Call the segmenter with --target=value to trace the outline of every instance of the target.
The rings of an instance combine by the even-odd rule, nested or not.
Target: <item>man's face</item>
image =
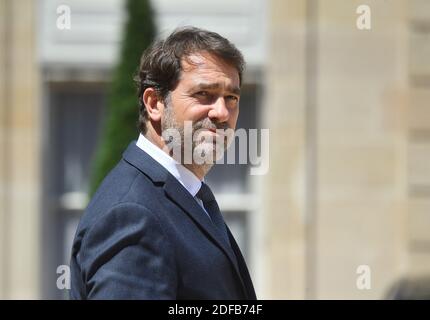
[[[181,136],[182,148],[184,143],[184,129],[185,123],[191,121],[194,138],[199,137],[191,143],[193,152],[196,148],[200,152],[220,155],[226,149],[231,138],[231,134],[235,128],[239,112],[240,89],[239,76],[236,69],[215,56],[205,53],[200,53],[189,56],[182,61],[182,71],[178,85],[170,94],[165,103],[165,107],[162,117],[162,130],[173,129],[178,130]],[[227,129],[231,129],[228,137],[221,133]]]

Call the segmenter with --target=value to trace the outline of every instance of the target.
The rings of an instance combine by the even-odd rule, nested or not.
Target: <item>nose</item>
[[[211,120],[215,120],[218,122],[225,122],[229,119],[230,113],[226,105],[226,103],[224,97],[218,97],[218,99],[216,100],[212,106],[211,110],[209,111],[208,116]]]

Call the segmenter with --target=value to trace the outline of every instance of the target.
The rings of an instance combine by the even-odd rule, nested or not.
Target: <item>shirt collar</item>
[[[201,187],[201,180],[188,169],[167,154],[161,149],[154,144],[144,136],[141,133],[135,145],[145,152],[161,165],[175,177],[186,189],[194,198]]]

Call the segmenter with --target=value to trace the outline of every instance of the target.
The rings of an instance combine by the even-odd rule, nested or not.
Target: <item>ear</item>
[[[164,109],[164,104],[160,101],[154,88],[148,88],[144,91],[143,96],[143,101],[145,105],[147,112],[148,112],[149,120],[156,122],[159,122],[163,113]]]

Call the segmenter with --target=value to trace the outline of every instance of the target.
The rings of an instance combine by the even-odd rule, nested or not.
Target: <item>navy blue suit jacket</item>
[[[231,247],[218,232],[204,211],[187,190],[169,172],[132,142],[124,153],[121,160],[105,179],[94,196],[82,217],[78,226],[73,244],[71,262],[71,285],[70,298],[75,299],[256,299],[252,282],[243,257],[230,231],[229,232]]]

